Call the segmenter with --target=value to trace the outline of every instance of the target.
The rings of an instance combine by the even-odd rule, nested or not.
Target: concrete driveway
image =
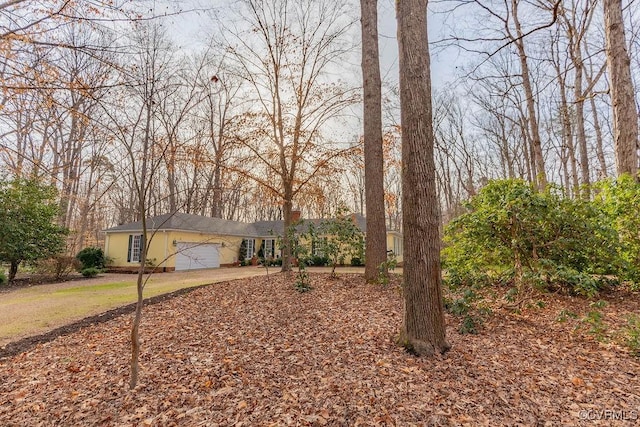
[[[0,347],[19,339],[44,333],[84,318],[135,302],[136,298],[136,284],[137,276],[133,274],[114,274],[110,273],[94,278],[5,290],[0,293]],[[261,267],[241,267],[152,274],[144,290],[145,298],[168,293],[181,289],[207,284],[267,275],[266,269]],[[364,268],[345,267],[337,269],[339,274],[348,273],[363,274]],[[330,268],[310,268],[308,272],[331,272]],[[269,268],[269,274],[278,274],[279,268]]]

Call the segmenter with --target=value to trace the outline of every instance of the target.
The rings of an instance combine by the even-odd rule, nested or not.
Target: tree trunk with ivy
[[[403,279],[404,283],[404,318],[399,340],[401,344],[414,353],[427,356],[446,352],[450,347],[446,340],[441,283],[440,244],[439,226],[441,221],[436,186],[430,76],[430,65],[427,32],[427,0],[402,0],[397,3],[401,113],[402,139],[403,224],[405,240]]]

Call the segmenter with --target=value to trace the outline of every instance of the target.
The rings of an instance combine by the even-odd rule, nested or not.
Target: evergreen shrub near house
[[[324,266],[328,265],[330,261],[328,257],[327,256],[319,255],[314,255],[312,256],[306,257],[304,261],[307,266]]]
[[[247,254],[247,245],[246,240],[243,239],[240,245],[239,249],[238,260],[242,266],[248,265],[249,264],[245,264],[245,262]]]
[[[559,188],[551,186],[544,192],[538,192],[532,185],[521,180],[493,180],[468,202],[465,213],[452,221],[445,229],[442,257],[446,283],[453,289],[461,289],[492,285],[513,285],[518,291],[527,286],[551,290],[562,290],[572,294],[591,296],[614,281],[611,277],[629,279],[627,259],[631,251],[620,237],[622,228],[613,225],[611,213],[602,207],[608,204],[565,197]]]
[[[104,269],[106,262],[104,253],[102,248],[96,247],[86,247],[79,252],[76,257],[82,264],[81,268],[82,270],[90,268]]]
[[[81,270],[81,274],[85,277],[90,278],[95,277],[99,274],[101,270],[97,268],[93,267],[88,267],[90,268],[85,268]]]
[[[351,260],[351,266],[357,267],[365,265],[361,258],[357,257],[352,257]]]

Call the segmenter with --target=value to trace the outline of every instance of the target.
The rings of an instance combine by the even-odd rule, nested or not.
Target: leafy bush
[[[640,317],[632,315],[627,319],[627,326],[623,329],[624,339],[624,343],[632,354],[637,357],[640,357]]]
[[[594,275],[620,274],[624,266],[620,262],[620,246],[617,232],[606,213],[594,203],[566,198],[556,187],[550,187],[546,192],[539,192],[531,185],[521,180],[490,181],[468,204],[467,212],[451,222],[445,229],[443,255],[443,265],[447,271],[446,281],[455,286],[503,284],[520,287],[524,285],[549,289],[561,289],[577,294],[593,296],[605,285],[605,281],[594,278]]]
[[[82,264],[82,269],[85,269],[93,267],[98,269],[102,269],[106,266],[106,261],[104,253],[102,248],[96,247],[86,247],[79,252],[76,257]]]
[[[10,182],[0,181],[0,261],[9,263],[8,280],[14,279],[20,265],[25,262],[34,262],[60,254],[64,251],[65,240],[68,230],[57,225],[58,205],[56,189],[33,180],[25,180],[17,179]]]
[[[81,270],[81,273],[83,276],[88,278],[95,277],[100,273],[100,270],[98,268],[92,267],[88,267],[90,268],[85,268]]]
[[[6,275],[4,271],[4,269],[0,269],[0,286],[3,285],[4,285],[7,283],[7,279]]]
[[[296,279],[294,287],[298,292],[303,293],[310,291],[313,289],[310,284],[308,273],[306,272],[306,268],[303,263],[299,263],[299,270],[296,275]]]
[[[360,257],[352,257],[351,260],[351,266],[357,267],[365,265],[364,264]]]
[[[240,245],[239,250],[238,256],[238,260],[241,264],[243,266],[248,265],[244,263],[246,259],[247,255],[247,243],[245,239],[243,239]]]
[[[603,308],[607,306],[607,302],[603,300],[600,300],[595,302],[591,302],[588,306],[592,309],[580,320],[589,327],[588,333],[593,336],[598,341],[602,342],[606,340],[607,326],[604,321],[604,315],[601,310]]]
[[[638,206],[640,206],[640,183],[628,175],[623,175],[616,180],[610,179],[602,181],[596,184],[597,193],[593,203],[605,213],[607,219],[616,231],[619,239],[620,251],[620,275],[621,279],[633,282],[637,288],[640,283],[640,232],[640,215],[638,215]]]
[[[74,257],[70,256],[64,256],[57,256],[43,260],[37,261],[34,266],[34,270],[35,274],[54,278],[59,280],[68,277],[73,272],[78,271],[81,267],[80,261]]]
[[[328,257],[319,255],[316,255],[305,258],[304,263],[308,266],[324,266],[328,265],[330,261]]]
[[[467,288],[460,294],[455,293],[453,298],[445,298],[444,303],[445,310],[457,317],[461,318],[461,323],[458,331],[462,334],[474,334],[478,333],[478,329],[482,322],[481,314],[483,314],[486,310],[477,309],[476,304],[477,301],[481,300],[480,296],[471,288]]]
[[[335,275],[335,269],[337,265],[344,264],[347,258],[362,258],[364,253],[364,235],[355,222],[351,215],[348,215],[345,210],[340,209],[336,214],[335,218],[322,221],[319,226],[317,231],[310,227],[309,232],[310,236],[326,259],[326,263],[317,265],[325,265],[330,264],[332,267],[332,275]]]

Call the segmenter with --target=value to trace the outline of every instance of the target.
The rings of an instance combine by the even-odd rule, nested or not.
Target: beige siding
[[[157,267],[165,267],[172,270],[175,266],[175,260],[176,246],[178,242],[203,243],[214,243],[220,245],[220,264],[232,264],[237,260],[242,237],[224,236],[201,233],[174,231],[160,231],[155,234],[151,240],[149,247],[148,261]],[[129,235],[142,234],[138,232],[120,232],[116,233],[108,233],[105,242],[105,255],[111,259],[110,267],[128,268],[136,267],[137,263],[127,262]]]

